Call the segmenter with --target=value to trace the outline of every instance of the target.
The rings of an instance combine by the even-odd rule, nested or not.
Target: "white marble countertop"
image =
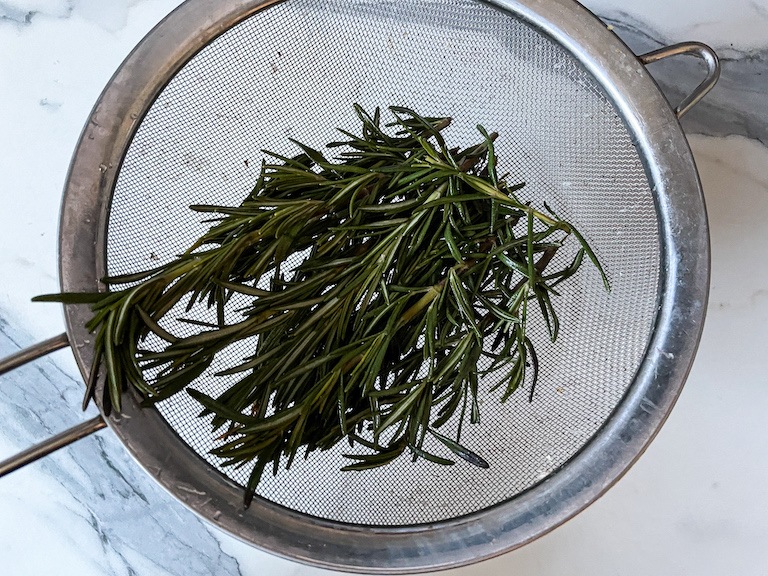
[[[768,575],[768,377],[768,258],[768,35],[768,0],[714,1],[640,0],[629,6],[608,0],[586,1],[636,52],[686,39],[710,43],[723,57],[723,80],[685,122],[708,202],[712,245],[712,284],[707,321],[698,356],[681,398],[663,429],[642,458],[612,490],[576,518],[534,543],[490,561],[450,572],[467,576],[475,574],[714,575]],[[171,0],[0,0],[0,313],[0,357],[63,331],[63,318],[55,305],[32,304],[29,297],[58,290],[56,242],[60,197],[70,158],[84,121],[103,86],[128,52],[152,26],[180,2]],[[80,575],[319,574],[323,571],[277,558],[242,543],[199,520],[146,476],[109,432],[103,432],[0,480],[0,573],[5,575],[70,574]],[[64,351],[0,378],[0,459],[87,417],[79,411],[82,384],[70,352]],[[694,83],[674,68],[659,71],[659,82],[673,99]]]

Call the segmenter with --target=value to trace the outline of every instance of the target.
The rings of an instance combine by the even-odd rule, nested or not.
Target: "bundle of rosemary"
[[[559,320],[552,303],[556,285],[576,273],[586,254],[608,282],[592,250],[576,229],[546,208],[541,213],[515,196],[524,184],[510,185],[497,174],[493,135],[478,126],[483,141],[466,149],[448,148],[441,134],[450,118],[425,118],[407,108],[391,107],[396,121],[383,127],[379,110],[372,115],[355,106],[363,130],[360,137],[342,130],[346,140],[327,145],[342,150],[335,161],[295,141],[302,153],[292,158],[271,153],[275,163],[263,163],[256,187],[239,207],[193,205],[192,210],[213,215],[215,225],[182,255],[156,269],[103,280],[109,287],[128,286],[104,293],[48,295],[35,300],[91,304],[94,315],[86,327],[96,334],[94,359],[83,406],[95,393],[99,369],[107,372],[103,408],[121,410],[121,394],[131,385],[151,404],[185,390],[204,407],[201,416],[210,416],[220,443],[213,451],[228,466],[253,465],[244,500],[248,506],[266,466],[289,468],[299,451],[328,450],[344,438],[368,450],[351,456],[347,471],[383,466],[404,453],[440,464],[451,464],[450,452],[482,468],[489,464],[461,443],[462,424],[479,422],[478,381],[493,372],[502,402],[528,380],[532,399],[539,362],[525,325],[530,306],[538,306],[553,341],[558,336]],[[236,382],[214,399],[192,387],[223,349],[246,338],[256,342],[249,356],[218,374],[238,376]],[[160,325],[178,303],[204,303],[216,310],[218,321],[185,338],[170,333]],[[567,236],[574,235],[581,247],[573,261],[559,271],[545,271]],[[225,321],[225,308],[235,292],[250,297],[237,322]],[[428,434],[448,448],[445,455],[430,453],[423,446]],[[165,342],[160,351],[141,347],[151,332]],[[451,420],[458,423],[452,438],[438,431]]]

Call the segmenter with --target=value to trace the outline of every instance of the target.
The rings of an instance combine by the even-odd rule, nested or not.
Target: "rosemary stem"
[[[437,297],[439,296],[447,281],[447,277],[439,283],[429,288],[429,290],[414,304],[403,313],[397,327],[398,329],[408,323],[426,307]]]
[[[192,206],[197,212],[212,213],[211,228],[177,258],[157,268],[103,279],[112,293],[52,295],[41,299],[91,304],[94,315],[85,327],[98,333],[92,375],[106,372],[103,406],[120,410],[121,395],[131,388],[151,404],[186,389],[210,420],[218,445],[211,451],[228,467],[254,463],[244,498],[247,506],[267,465],[288,467],[299,451],[328,450],[345,437],[371,452],[349,456],[357,461],[342,469],[362,470],[385,465],[411,449],[413,457],[444,465],[455,462],[427,451],[423,442],[427,431],[455,455],[479,466],[488,464],[459,442],[466,414],[472,424],[479,422],[478,380],[487,373],[481,358],[493,358],[492,369],[507,373],[498,381],[506,387],[501,402],[527,381],[534,388],[539,365],[532,340],[525,333],[528,304],[537,301],[553,342],[560,326],[553,304],[554,286],[575,274],[586,254],[608,282],[596,256],[575,227],[559,218],[545,203],[541,212],[515,195],[526,183],[510,185],[497,175],[498,162],[493,144],[499,134],[477,127],[484,139],[465,149],[449,147],[440,131],[451,123],[449,118],[426,118],[407,108],[391,107],[396,122],[382,125],[379,109],[372,115],[354,106],[363,125],[361,137],[341,129],[347,140],[326,145],[344,149],[333,162],[324,153],[294,141],[302,151],[293,157],[272,154],[273,162],[264,162],[256,186],[239,206]],[[572,264],[553,274],[543,275],[562,242],[547,240],[560,231],[573,236],[582,246]],[[176,336],[162,328],[185,303],[190,317],[177,320],[201,328],[191,335]],[[192,388],[211,385],[210,379],[236,375],[236,381],[207,388],[221,390],[215,399]],[[235,349],[245,351],[234,366],[210,370]],[[458,426],[455,440],[434,431],[449,422]],[[199,314],[216,314],[216,322],[201,322]],[[85,401],[93,395],[94,385],[88,383]],[[249,300],[242,308],[232,310],[239,299]],[[243,315],[230,321],[233,311]]]

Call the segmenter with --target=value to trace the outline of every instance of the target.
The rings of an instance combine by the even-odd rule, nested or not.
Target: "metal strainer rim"
[[[598,433],[561,471],[510,501],[467,516],[426,525],[399,527],[376,527],[349,525],[310,517],[259,499],[247,512],[241,508],[241,488],[215,471],[177,437],[156,410],[140,409],[137,402],[127,402],[123,415],[110,417],[106,421],[142,467],[175,497],[206,519],[235,536],[281,556],[329,568],[377,573],[401,573],[453,567],[495,556],[533,540],[574,516],[614,484],[641,454],[662,425],[677,398],[692,363],[702,329],[709,284],[709,240],[703,196],[688,144],[670,107],[637,57],[591,13],[573,1],[494,0],[484,2],[509,12],[565,48],[596,78],[616,107],[636,143],[654,191],[660,229],[661,259],[660,297],[656,323],[648,351],[624,400]],[[262,8],[275,4],[277,0],[243,0],[225,3],[209,0],[188,0],[151,31],[119,68],[96,103],[73,156],[65,188],[59,232],[60,272],[63,291],[94,290],[104,273],[105,232],[111,196],[124,155],[148,108],[173,75],[211,40]],[[64,309],[73,352],[84,377],[88,374],[93,349],[86,344],[91,337],[82,326],[89,313],[85,307],[69,306]]]

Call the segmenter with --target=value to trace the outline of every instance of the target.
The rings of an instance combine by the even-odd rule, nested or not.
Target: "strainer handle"
[[[0,477],[20,468],[107,426],[101,415],[92,419],[75,426],[23,451],[12,457],[0,462]],[[4,359],[0,360],[0,375],[59,349],[69,346],[69,341],[66,334],[60,334],[9,356]]]
[[[52,352],[69,346],[69,341],[65,332],[59,335],[43,341],[31,346],[0,360],[0,375],[5,373]]]
[[[696,104],[714,87],[720,76],[720,63],[717,54],[707,45],[697,42],[686,42],[676,44],[649,52],[638,57],[641,62],[646,65],[674,56],[691,54],[703,59],[707,67],[707,76],[694,90],[691,94],[682,101],[673,111],[679,119],[685,114]]]
[[[0,477],[16,470],[49,454],[97,431],[107,426],[102,417],[98,416],[66,430],[46,440],[27,449],[12,457],[0,462]]]

